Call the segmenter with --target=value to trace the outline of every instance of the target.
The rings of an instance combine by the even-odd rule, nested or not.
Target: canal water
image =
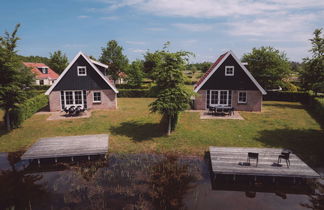
[[[67,159],[56,164],[50,160],[43,162],[40,167],[36,164],[20,161],[21,152],[15,153],[0,153],[0,209],[65,209],[186,209],[206,210],[213,209],[324,209],[324,180],[319,179],[311,182],[294,184],[290,183],[265,183],[225,179],[214,182],[211,175],[208,158],[194,157],[179,157],[172,155],[142,154],[129,154],[125,155],[115,154],[110,154],[107,160],[98,157],[94,160],[89,161],[85,158],[78,158],[72,163]],[[323,173],[324,169],[317,168],[318,172]]]

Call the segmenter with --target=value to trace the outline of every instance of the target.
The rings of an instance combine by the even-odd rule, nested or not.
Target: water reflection
[[[323,180],[304,185],[263,184],[258,182],[241,181],[231,182],[230,178],[220,179],[212,183],[208,161],[195,157],[179,157],[172,155],[134,154],[122,155],[110,154],[107,161],[99,157],[91,162],[78,157],[74,163],[67,159],[56,164],[50,161],[46,164],[39,166],[35,164],[28,165],[20,160],[21,151],[16,153],[0,154],[0,202],[0,209],[220,209],[301,209],[305,208],[316,209],[323,209],[324,191]]]

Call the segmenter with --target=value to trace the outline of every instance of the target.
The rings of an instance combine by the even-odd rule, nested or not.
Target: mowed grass
[[[24,122],[21,128],[16,129],[9,133],[2,132],[0,138],[0,151],[5,152],[22,150],[27,148],[42,137],[108,133],[110,136],[109,151],[119,153],[138,153],[145,152],[176,153],[188,155],[203,155],[208,150],[208,146],[259,147],[272,147],[289,148],[302,157],[315,164],[324,161],[324,133],[318,124],[299,103],[281,102],[264,102],[262,113],[240,112],[245,120],[199,120],[199,113],[185,112],[181,114],[177,129],[170,137],[165,136],[165,125],[160,124],[161,115],[149,113],[148,105],[155,99],[139,98],[118,98],[118,110],[102,111],[93,111],[91,118],[53,121],[46,121],[47,115],[35,115]],[[4,129],[3,124],[0,129]]]

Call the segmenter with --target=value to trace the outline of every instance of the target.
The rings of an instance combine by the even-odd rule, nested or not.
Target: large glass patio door
[[[72,106],[81,106],[81,108],[84,108],[84,101],[82,91],[64,91],[64,107],[68,108]]]
[[[210,96],[209,102],[209,106],[229,106],[231,105],[230,101],[231,99],[229,90],[210,90],[209,98]]]

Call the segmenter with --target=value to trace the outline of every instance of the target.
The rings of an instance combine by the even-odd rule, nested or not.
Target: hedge
[[[121,97],[120,98],[124,97],[128,97],[132,98],[139,97],[145,98],[146,97],[154,97],[154,94],[151,93],[150,89],[120,89],[118,90],[119,92],[117,97]]]
[[[300,102],[304,104],[309,104],[310,101],[312,97],[309,93],[305,92],[299,92],[281,91],[269,91],[266,93],[268,94],[263,96],[263,100],[268,101],[281,101],[296,102]]]
[[[314,97],[312,97],[309,104],[308,109],[312,114],[314,117],[319,123],[322,127],[323,129],[324,127],[324,98]]]
[[[20,104],[9,112],[11,123],[12,128],[16,128],[20,126],[24,120],[28,119],[30,117],[39,110],[44,107],[47,106],[48,102],[48,96],[44,95],[45,94],[41,94],[26,100],[24,103]]]
[[[36,90],[45,90],[45,91],[49,89],[51,86],[49,85],[34,85],[30,88]]]
[[[115,84],[116,88],[119,89],[147,89],[147,87],[143,86],[139,85],[141,86],[133,86],[129,84]]]

